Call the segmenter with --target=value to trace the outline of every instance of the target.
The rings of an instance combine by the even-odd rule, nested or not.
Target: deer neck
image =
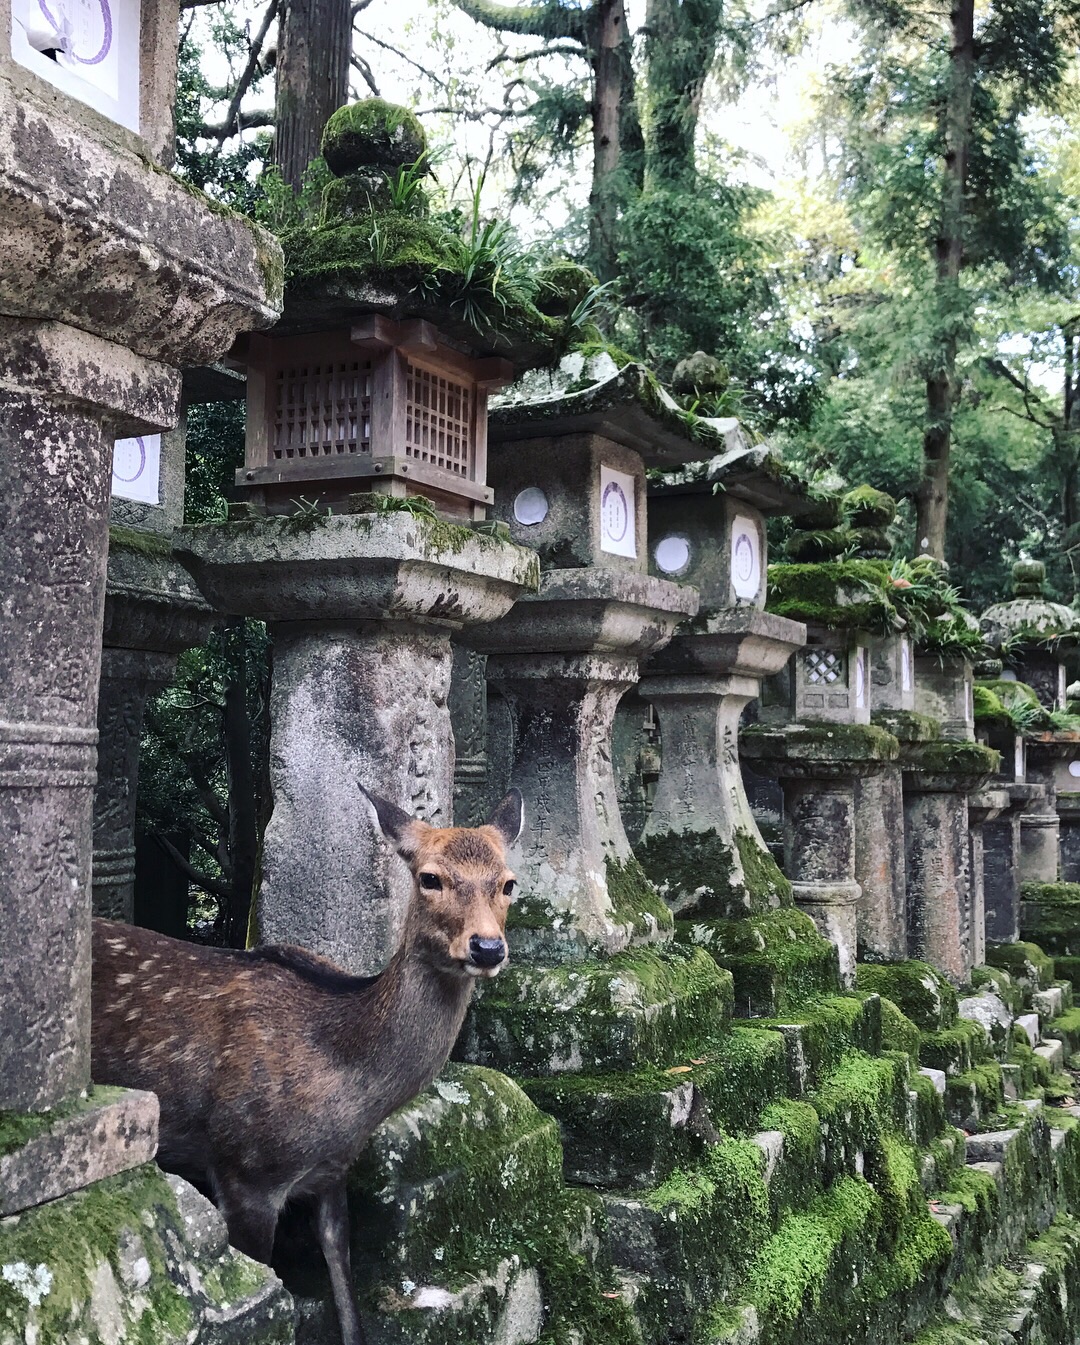
[[[473,978],[445,972],[429,962],[407,938],[367,996],[361,1013],[348,1024],[341,1024],[347,1036],[346,1051],[366,1087],[378,1083],[387,1098],[398,1097],[402,1103],[427,1086],[443,1066],[459,1034],[473,991]]]

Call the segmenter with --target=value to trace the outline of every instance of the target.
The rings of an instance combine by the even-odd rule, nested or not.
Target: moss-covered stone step
[[[980,1023],[969,1020],[960,1020],[952,1027],[935,1032],[923,1033],[919,1043],[919,1063],[928,1068],[942,1070],[948,1076],[967,1074],[977,1065],[985,1062],[991,1058],[991,1049],[987,1033]]]
[[[1006,1006],[1014,1016],[1022,1013],[1025,1006],[1024,988],[1003,968],[984,965],[973,967],[971,975],[971,984],[975,991],[988,991],[996,995]]]
[[[734,979],[734,1012],[737,1017],[767,1017],[793,1011],[811,997],[836,993],[841,989],[837,949],[821,936],[811,919],[799,910],[786,908],[736,920],[676,920],[676,939],[686,945],[708,949],[719,965],[729,971]]]
[[[606,1195],[608,1249],[615,1265],[637,1277],[635,1311],[646,1342],[689,1339],[702,1302],[740,1283],[771,1228],[767,1173],[767,1152],[752,1140],[726,1139],[712,1147],[699,1164],[673,1173],[668,1180],[649,1191]]]
[[[1025,1003],[1030,1003],[1030,996],[1035,990],[1048,988],[1053,982],[1055,976],[1054,961],[1035,943],[1024,941],[1011,944],[987,944],[986,961],[989,966],[1007,971],[1020,988],[1025,997]]]
[[[1041,1029],[1043,1038],[1061,1042],[1067,1062],[1080,1053],[1080,1008],[1073,1008],[1046,1023],[1043,1023]]]
[[[971,1276],[952,1287],[947,1308],[914,1337],[914,1345],[1015,1345],[1019,1342],[1037,1342],[1041,1345],[1072,1345],[1080,1336],[1080,1222],[1068,1215],[1060,1215],[1045,1232],[1025,1244],[1017,1265],[999,1266],[985,1274]]]
[[[958,1128],[969,1131],[976,1130],[1002,1112],[1005,1101],[1004,1082],[1001,1065],[993,1060],[974,1067],[969,1071],[946,1079],[946,1112],[949,1122]]]
[[[736,1027],[722,1037],[696,1042],[692,1054],[668,1068],[649,1067],[633,1072],[602,1075],[562,1075],[523,1080],[521,1085],[539,1108],[557,1118],[564,1146],[564,1174],[568,1181],[599,1187],[638,1188],[662,1183],[676,1167],[696,1163],[720,1133],[746,1134],[757,1128],[759,1116],[768,1103],[785,1095],[789,1083],[785,1043],[779,1034]]]
[[[288,1345],[293,1339],[293,1306],[279,1279],[267,1268],[228,1247],[224,1221],[212,1205],[186,1184],[148,1164],[0,1221],[0,1340],[6,1345],[34,1341],[42,1345],[63,1345],[76,1341],[125,1341],[135,1345],[183,1345],[196,1338],[224,1345]]]
[[[597,1074],[680,1063],[703,1038],[722,1036],[732,1013],[732,981],[704,951],[676,945],[666,947],[633,949],[602,962],[568,964],[550,968],[513,965],[476,997],[455,1050],[455,1058],[511,1071],[519,1077],[575,1073]]]
[[[1033,942],[1046,953],[1055,956],[1075,956],[1080,954],[1080,883],[1026,883],[1021,886],[1020,931],[1022,938]]]
[[[801,1097],[844,1057],[853,1050],[878,1055],[883,1047],[881,1001],[876,994],[862,995],[834,995],[808,1001],[798,1011],[780,1018],[761,1018],[750,1020],[748,1025],[755,1029],[779,1032],[784,1041],[788,1065],[788,1087],[792,1096]]]
[[[896,1004],[903,1014],[923,1031],[936,1032],[956,1025],[958,1013],[957,995],[950,983],[928,963],[913,959],[896,963],[859,963],[856,972],[856,987],[862,991],[876,993]]]
[[[622,1300],[604,1297],[616,1287],[599,1254],[604,1211],[597,1195],[563,1187],[561,1149],[555,1120],[539,1111],[513,1081],[489,1069],[450,1064],[430,1088],[380,1126],[349,1176],[355,1284],[370,1345],[450,1345],[459,1341],[535,1340],[542,1325],[579,1319],[584,1340],[633,1345],[633,1319]],[[297,1300],[299,1345],[339,1345],[326,1271],[310,1236],[285,1251],[283,1270]]]

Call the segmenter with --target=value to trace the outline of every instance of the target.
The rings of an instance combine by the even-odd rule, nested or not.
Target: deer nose
[[[506,946],[502,938],[483,938],[475,935],[470,938],[469,945],[470,962],[474,965],[484,968],[490,968],[500,965],[506,957]]]

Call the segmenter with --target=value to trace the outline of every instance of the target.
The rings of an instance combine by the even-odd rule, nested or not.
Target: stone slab
[[[932,1082],[936,1091],[940,1095],[944,1095],[946,1090],[946,1076],[944,1071],[927,1067],[919,1068],[918,1073],[927,1078]]]
[[[1046,1062],[1053,1070],[1061,1070],[1064,1066],[1064,1044],[1059,1040],[1050,1040],[1034,1047],[1034,1054]]]
[[[63,1196],[152,1160],[157,1150],[159,1106],[155,1093],[94,1088],[87,1099],[57,1113],[52,1120],[47,1113],[40,1118],[43,1127],[10,1152],[0,1156],[0,1218]],[[0,1150],[3,1146],[3,1125],[0,1117]]]
[[[1038,1013],[1029,1013],[1018,1016],[1016,1020],[1016,1026],[1020,1027],[1026,1034],[1032,1047],[1038,1046],[1041,1038],[1039,1017]]]
[[[1060,1016],[1063,1011],[1063,993],[1061,987],[1053,986],[1045,990],[1038,990],[1032,994],[1032,1007],[1041,1019],[1052,1019]]]

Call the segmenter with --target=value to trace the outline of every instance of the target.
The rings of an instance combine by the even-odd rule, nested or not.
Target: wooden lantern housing
[[[346,330],[288,335],[251,335],[247,349],[247,416],[245,466],[237,472],[237,484],[272,513],[292,512],[300,496],[332,505],[357,492],[374,491],[397,496],[424,496],[447,518],[483,519],[494,494],[487,484],[487,394],[513,380],[513,367],[501,357],[474,358],[448,346],[431,324],[421,320],[397,321],[371,314]]]

